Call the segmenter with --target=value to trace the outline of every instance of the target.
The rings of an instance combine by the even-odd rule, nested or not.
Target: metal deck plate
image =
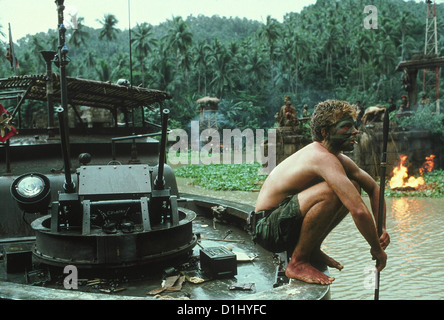
[[[116,165],[114,166],[83,166],[79,168],[79,196],[83,196],[87,198],[91,196],[97,197],[99,195],[115,195],[128,194],[141,195],[151,193],[151,188],[149,167],[146,165]]]

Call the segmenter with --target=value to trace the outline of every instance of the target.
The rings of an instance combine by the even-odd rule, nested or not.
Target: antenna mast
[[[129,49],[130,67],[130,88],[132,88],[133,77],[132,74],[132,49],[131,26],[131,7],[130,0],[128,0],[128,12],[129,30]]]
[[[435,1],[425,0],[427,7],[426,29],[425,38],[425,42],[424,53],[425,57],[438,57],[437,21],[436,12],[436,5]],[[436,113],[439,114],[440,113],[439,92],[439,67],[437,66],[433,69],[424,69],[423,80],[423,93],[426,94],[428,87],[435,87],[436,93]]]

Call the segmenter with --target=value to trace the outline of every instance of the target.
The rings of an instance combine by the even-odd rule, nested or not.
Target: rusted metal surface
[[[100,229],[94,228],[89,235],[82,234],[79,230],[59,232],[52,232],[49,227],[49,216],[43,217],[34,221],[32,225],[37,234],[34,252],[34,257],[40,262],[56,266],[64,266],[68,264],[73,264],[79,267],[107,269],[162,263],[171,260],[180,261],[188,257],[197,240],[192,231],[192,222],[196,215],[190,211],[181,210],[181,218],[176,226],[167,225],[163,226],[154,226],[152,230],[145,230],[128,233],[121,231],[112,234],[108,234]]]

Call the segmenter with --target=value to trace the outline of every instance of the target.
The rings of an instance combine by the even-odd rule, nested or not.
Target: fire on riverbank
[[[391,179],[389,181],[389,185],[392,190],[406,191],[421,190],[430,188],[430,186],[426,184],[423,175],[426,172],[431,172],[434,168],[434,161],[435,155],[431,154],[430,156],[426,157],[426,160],[423,165],[419,170],[420,177],[416,177],[408,173],[407,159],[407,155],[400,155],[400,160],[398,164],[393,168],[392,175]]]

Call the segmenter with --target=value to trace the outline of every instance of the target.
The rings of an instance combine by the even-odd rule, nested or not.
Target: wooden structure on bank
[[[219,99],[215,97],[209,97],[207,96],[197,100],[196,102],[199,106],[198,111],[200,115],[200,118],[199,122],[200,128],[208,129],[212,128],[218,130],[218,123],[217,116]]]
[[[426,0],[427,9],[424,52],[414,54],[411,60],[402,62],[397,66],[396,71],[403,72],[402,81],[403,88],[408,92],[409,99],[411,108],[415,109],[417,105],[417,76],[418,70],[423,69],[423,95],[425,98],[428,94],[427,87],[434,87],[436,94],[435,100],[436,102],[436,114],[440,113],[439,73],[440,68],[444,66],[444,57],[439,57],[438,42],[437,17],[437,12],[436,3],[430,0]]]
[[[408,97],[411,107],[415,108],[418,101],[417,92],[417,80],[418,70],[425,69],[434,69],[444,67],[444,57],[433,56],[428,56],[421,54],[415,54],[411,60],[401,62],[396,68],[396,71],[403,72],[402,79],[403,87],[408,93]]]

